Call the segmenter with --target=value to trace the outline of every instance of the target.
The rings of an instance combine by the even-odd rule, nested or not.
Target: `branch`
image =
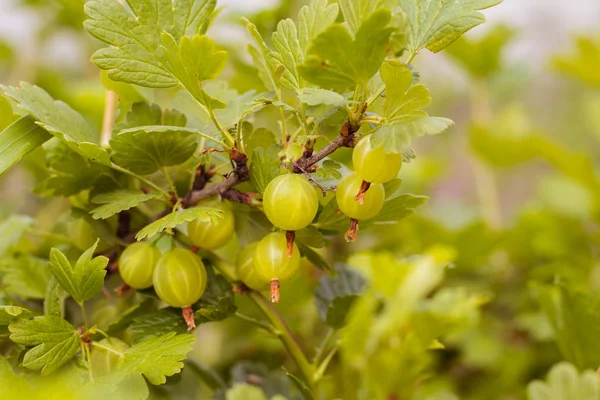
[[[234,186],[241,182],[240,178],[239,178],[237,173],[233,172],[226,179],[212,186],[206,187],[202,190],[190,192],[189,196],[187,196],[186,207],[192,206],[200,201],[210,197],[218,195],[220,196],[222,195]]]

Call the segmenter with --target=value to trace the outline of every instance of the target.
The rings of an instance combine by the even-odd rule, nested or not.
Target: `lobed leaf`
[[[174,228],[186,222],[194,220],[209,221],[213,218],[222,218],[222,212],[216,209],[207,207],[196,207],[173,212],[146,226],[136,234],[136,239],[139,241],[145,238],[153,237],[154,235],[167,229]]]
[[[161,194],[157,192],[144,193],[144,192],[137,190],[128,190],[124,189],[97,195],[91,201],[94,203],[102,205],[90,211],[94,219],[105,219],[122,211],[136,207],[140,204],[153,199],[159,198]]]
[[[10,338],[15,343],[34,347],[26,352],[23,362],[23,367],[33,370],[41,370],[42,375],[48,375],[62,366],[72,359],[79,347],[80,341],[79,335],[71,324],[59,317],[51,315],[45,315],[47,316],[35,317],[31,320],[14,323],[8,326],[11,333]]]
[[[36,123],[35,120],[31,115],[25,115],[13,123],[0,133],[0,176],[24,156],[37,148],[53,137]]]
[[[594,370],[587,370],[580,373],[573,365],[566,362],[562,362],[553,366],[547,376],[546,381],[537,380],[530,383],[527,388],[527,400],[559,400],[582,399],[596,400],[600,399],[600,379]]]
[[[339,328],[343,326],[347,316],[353,303],[360,295],[364,290],[366,286],[366,280],[357,272],[342,266],[336,266],[337,275],[334,277],[325,276],[321,278],[315,292],[315,298],[318,312],[321,317],[326,323],[334,328]]]
[[[195,311],[194,316],[196,323],[201,324],[203,323],[222,320],[234,314],[237,309],[231,284],[221,275],[216,275],[214,271],[211,267],[206,267],[208,280],[206,289],[200,300],[193,305]]]

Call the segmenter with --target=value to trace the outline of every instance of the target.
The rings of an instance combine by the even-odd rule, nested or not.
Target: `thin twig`
[[[111,138],[115,115],[116,111],[116,107],[118,98],[117,93],[111,90],[107,90],[106,93],[105,107],[104,112],[103,119],[100,142],[102,146],[108,146]]]

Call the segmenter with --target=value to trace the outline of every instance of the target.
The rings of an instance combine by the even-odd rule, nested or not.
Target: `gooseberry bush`
[[[450,119],[430,116],[424,109],[432,100],[411,62],[421,53],[441,51],[485,19],[479,11],[498,4],[502,0],[314,0],[300,8],[296,19],[282,19],[270,33],[243,18],[249,43],[245,49],[215,42],[210,31],[220,13],[215,0],[126,0],[91,0],[85,3],[83,29],[99,41],[91,58],[107,90],[103,129],[94,128],[76,109],[51,97],[43,88],[27,83],[1,87],[11,110],[19,117],[0,134],[0,174],[24,157],[37,157],[44,167],[34,192],[48,203],[40,216],[11,216],[0,225],[2,294],[0,298],[0,390],[5,398],[64,398],[99,398],[106,395],[117,399],[182,398],[176,387],[192,387],[197,398],[256,399],[384,399],[427,398],[418,388],[430,376],[434,352],[443,348],[444,337],[477,320],[482,297],[464,290],[441,289],[445,268],[456,258],[453,249],[438,245],[412,257],[361,253],[361,241],[414,213],[428,197],[403,192],[400,177],[415,156],[410,142],[420,136],[441,133],[454,124]],[[228,341],[248,359],[269,360],[261,366],[240,364],[232,371],[212,367],[198,361],[196,355],[209,354],[215,340]],[[210,327],[230,323],[230,329],[244,334],[215,338]],[[56,211],[52,206],[67,201],[69,212]],[[304,310],[308,291],[312,314]]]

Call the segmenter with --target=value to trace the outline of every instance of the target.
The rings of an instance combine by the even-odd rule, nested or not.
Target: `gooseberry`
[[[301,229],[309,225],[313,220],[316,215],[319,203],[318,196],[313,187],[306,177],[296,174],[285,174],[277,177],[268,184],[263,196],[263,204],[265,213],[267,217],[274,226],[287,231],[293,231]]]
[[[254,290],[259,291],[269,290],[270,285],[270,281],[260,276],[256,271],[254,265],[254,256],[258,243],[258,241],[245,247],[238,255],[236,264],[237,274],[239,278],[245,285]]]
[[[122,253],[119,260],[119,272],[124,282],[129,286],[135,289],[144,289],[153,285],[153,275],[154,269],[161,255],[160,251],[151,244],[144,242],[139,242],[130,245]]]
[[[179,248],[175,248],[164,254],[159,260],[155,268],[153,278],[153,284],[156,292],[160,299],[171,306],[182,308],[182,312],[188,326],[189,330],[195,327],[191,305],[200,299],[205,290],[207,282],[207,275],[206,270],[201,258],[187,249]]]
[[[227,202],[214,199],[199,203],[198,207],[209,207],[217,209],[223,213],[222,218],[217,218],[206,220],[194,220],[188,223],[188,235],[195,245],[202,249],[213,250],[224,246],[231,238],[234,232],[235,226],[235,220],[231,205]]]
[[[342,179],[339,184],[336,193],[336,200],[341,211],[346,215],[353,219],[360,220],[365,220],[373,217],[378,214],[382,207],[385,199],[385,192],[382,184],[371,184],[369,190],[364,193],[364,202],[361,204],[354,199],[361,187],[363,180],[358,173],[354,172]]]
[[[372,183],[384,183],[394,179],[397,175],[402,165],[402,154],[386,153],[384,147],[380,146],[375,148],[372,147],[370,137],[367,137],[360,140],[355,146],[352,154],[352,158],[354,169],[363,180]]]
[[[279,302],[279,282],[290,279],[296,273],[300,266],[300,254],[296,245],[292,243],[292,250],[288,256],[288,241],[285,234],[280,232],[275,232],[269,234],[259,241],[256,247],[254,255],[254,267],[259,276],[270,282],[271,296],[271,301],[275,303]]]

